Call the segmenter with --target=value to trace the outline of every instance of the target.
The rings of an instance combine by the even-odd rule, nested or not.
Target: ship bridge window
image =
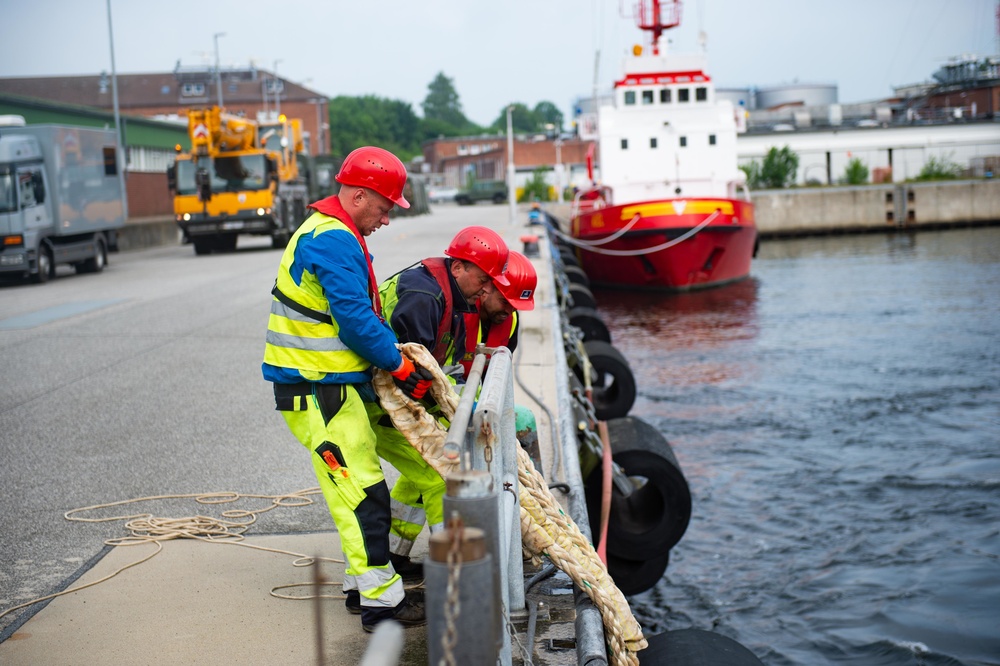
[[[680,136],[679,139],[679,143],[680,147],[686,147],[687,145],[687,137],[685,136]]]
[[[678,88],[678,102],[682,103],[686,103],[690,101],[690,88]]]
[[[666,104],[671,102],[671,90],[668,88],[664,88],[660,90],[660,103]]]
[[[652,149],[656,149],[658,145],[658,141],[656,137],[652,137],[651,139],[650,137],[650,148]]]
[[[626,91],[624,94],[624,103],[627,105],[635,105],[636,99],[635,91]]]
[[[627,150],[628,148],[628,141],[626,138],[622,138],[624,139],[621,139],[621,149],[623,150]]]
[[[716,135],[712,134],[710,134],[708,138],[709,140],[709,145],[716,145]]]
[[[695,89],[696,101],[707,101],[708,98],[707,89],[706,87],[699,87]]]
[[[645,105],[649,104],[653,104],[654,100],[653,90],[643,90],[642,93],[642,103]]]

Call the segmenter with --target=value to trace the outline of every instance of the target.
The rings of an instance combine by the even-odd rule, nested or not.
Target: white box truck
[[[23,118],[0,116],[0,268],[0,275],[19,276],[41,283],[54,276],[57,264],[70,264],[78,273],[101,272],[107,263],[108,252],[117,250],[118,230],[124,226],[124,206],[114,131],[61,125],[23,125]]]

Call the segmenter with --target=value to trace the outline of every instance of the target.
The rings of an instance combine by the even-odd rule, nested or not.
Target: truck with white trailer
[[[21,117],[0,117],[0,275],[27,277],[33,282],[42,283],[55,276],[57,264],[73,265],[77,273],[99,273],[107,264],[108,252],[118,250],[118,232],[125,224],[125,206],[118,164],[115,131],[64,125],[24,125]]]

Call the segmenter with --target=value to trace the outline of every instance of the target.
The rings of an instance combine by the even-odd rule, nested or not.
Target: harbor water
[[[714,630],[740,641],[770,666],[844,664],[872,666],[1000,664],[1000,227],[944,231],[764,241],[748,280],[712,291],[675,295],[595,291],[601,315],[634,371],[640,394],[630,414],[653,423],[668,438],[692,488],[693,514],[687,534],[672,551],[665,577],[651,590],[631,598],[635,613],[650,634],[689,627]]]

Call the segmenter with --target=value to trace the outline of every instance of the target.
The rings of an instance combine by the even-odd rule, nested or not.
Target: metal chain
[[[446,630],[442,638],[443,657],[441,663],[447,666],[456,666],[454,655],[454,649],[457,643],[457,631],[455,620],[460,610],[459,590],[458,585],[461,572],[461,548],[462,529],[453,526],[451,530],[451,542],[447,558],[448,569],[449,573],[447,584],[447,602],[445,606],[445,614]]]
[[[529,651],[519,640],[516,629],[511,622],[505,605],[501,602],[501,610],[506,627],[512,641],[516,646],[522,658],[523,666],[533,666],[532,651]]]

